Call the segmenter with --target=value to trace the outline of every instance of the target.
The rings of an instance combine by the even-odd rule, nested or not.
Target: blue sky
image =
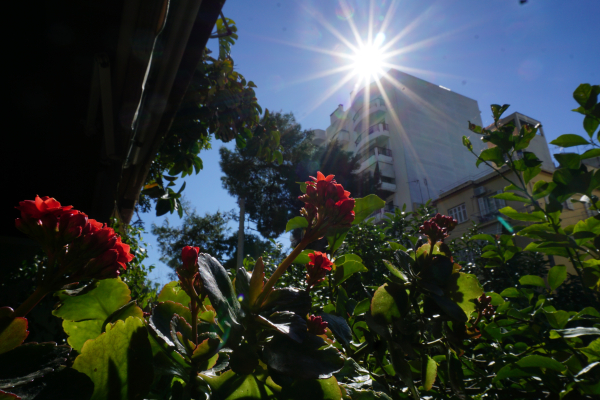
[[[571,93],[581,83],[599,84],[600,78],[600,25],[597,17],[600,13],[600,0],[530,0],[523,5],[517,0],[449,0],[359,1],[227,0],[223,10],[225,16],[236,21],[239,38],[232,51],[236,69],[257,85],[257,96],[262,108],[293,112],[304,128],[324,129],[328,126],[330,113],[340,104],[348,105],[349,95],[357,83],[356,77],[342,84],[348,71],[330,73],[349,65],[350,61],[334,54],[353,52],[345,42],[355,47],[357,41],[351,25],[362,39],[367,40],[370,22],[375,35],[385,26],[383,46],[391,42],[390,50],[399,53],[386,61],[405,72],[477,100],[485,126],[492,122],[489,103],[510,104],[509,112],[518,111],[542,122],[549,141],[564,133],[583,133],[581,116],[570,111],[576,106]],[[198,175],[187,179],[186,196],[199,213],[225,211],[236,208],[235,200],[221,188],[218,149],[222,144],[213,140],[213,149],[201,154],[205,169]],[[150,277],[164,283],[169,270],[158,261],[159,255],[151,233],[144,235],[149,243],[149,263],[158,267]],[[166,218],[143,215],[148,231],[152,222],[159,224]],[[178,224],[178,216],[169,216],[170,224]],[[208,47],[215,49],[216,40],[211,40]],[[551,152],[561,151],[551,146]]]

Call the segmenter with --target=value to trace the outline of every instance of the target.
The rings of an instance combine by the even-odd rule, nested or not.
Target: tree
[[[226,213],[218,212],[214,214],[205,213],[205,216],[200,216],[194,211],[185,216],[182,221],[182,225],[177,227],[170,225],[169,220],[165,220],[162,226],[152,225],[152,233],[157,236],[157,240],[160,251],[162,255],[160,260],[174,270],[180,265],[181,249],[185,246],[190,246],[199,247],[201,252],[210,254],[219,260],[223,260],[227,258],[230,252],[230,247],[227,242],[228,236],[231,229],[227,226],[232,217],[230,213]]]
[[[263,124],[276,126],[281,135],[279,141],[284,149],[278,163],[267,161],[256,156],[260,141],[259,137],[248,140],[246,147],[231,151],[225,148],[220,149],[221,159],[220,164],[225,175],[222,179],[223,186],[232,196],[237,197],[240,208],[238,236],[238,267],[242,263],[244,251],[243,247],[244,223],[247,214],[255,223],[261,235],[268,238],[275,238],[285,231],[286,223],[301,206],[297,199],[300,194],[297,183],[297,167],[315,152],[316,146],[312,144],[312,132],[304,129],[296,122],[292,113],[265,113],[261,121]]]

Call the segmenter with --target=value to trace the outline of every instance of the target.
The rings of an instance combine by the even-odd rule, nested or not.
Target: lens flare
[[[385,64],[386,54],[382,51],[381,46],[385,39],[385,34],[379,32],[372,43],[364,43],[359,47],[353,56],[353,62],[352,66],[354,71],[359,77],[368,79],[372,78],[376,78],[383,73],[383,68]]]

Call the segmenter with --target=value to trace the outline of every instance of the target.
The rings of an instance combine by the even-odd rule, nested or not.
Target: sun
[[[386,55],[381,46],[384,39],[383,33],[379,33],[373,42],[369,43],[362,43],[357,47],[355,48],[354,53],[351,58],[352,62],[352,69],[354,74],[365,80],[376,79],[384,73],[384,67],[386,63]]]

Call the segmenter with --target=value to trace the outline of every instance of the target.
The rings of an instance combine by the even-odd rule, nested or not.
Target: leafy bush
[[[179,279],[164,286],[150,312],[143,312],[118,274],[132,259],[129,247],[114,231],[47,197],[21,203],[17,227],[39,242],[48,257],[38,269],[37,289],[18,309],[0,308],[0,398],[139,399],[397,399],[536,398],[567,399],[596,398],[600,393],[600,313],[591,306],[572,311],[558,309],[560,290],[569,281],[594,306],[598,305],[600,219],[593,217],[564,228],[560,225],[561,202],[578,193],[591,209],[598,210],[598,173],[579,162],[591,153],[558,158],[561,165],[550,182],[536,183],[530,192],[526,183],[538,172],[539,161],[531,152],[515,158],[535,135],[535,128],[524,127],[515,135],[513,126],[497,124],[506,106],[492,106],[496,130],[470,127],[496,146],[475,156],[479,162],[506,164],[515,172],[519,182],[512,182],[498,198],[521,201],[533,207],[532,213],[518,213],[509,207],[499,210],[508,218],[528,222],[516,234],[534,239],[524,250],[514,245],[514,235],[491,236],[475,232],[451,243],[444,243],[457,221],[423,208],[410,215],[397,209],[382,226],[369,225],[369,216],[385,204],[375,195],[354,199],[330,176],[320,174],[302,186],[302,214],[288,222],[286,230],[301,229],[304,236],[285,259],[276,247],[270,255],[271,268],[260,259],[250,260],[232,276],[215,258],[186,245],[175,268]],[[27,343],[27,314],[43,296],[52,293],[60,300],[52,314],[62,319],[69,346],[52,343]],[[543,254],[566,256],[578,275],[569,279],[566,265],[555,265],[544,274],[526,274],[500,291],[503,280],[492,277],[528,261],[530,270],[539,273]],[[597,86],[581,85],[575,93],[590,141],[598,126]],[[325,253],[309,249],[323,236],[329,244]],[[548,194],[551,200],[544,208],[536,200]],[[570,136],[556,139],[565,145],[576,141]]]

